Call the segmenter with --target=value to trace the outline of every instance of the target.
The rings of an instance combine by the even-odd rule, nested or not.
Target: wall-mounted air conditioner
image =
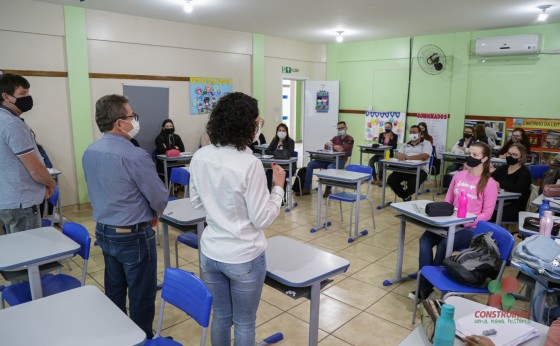
[[[475,56],[489,56],[512,55],[539,54],[540,52],[540,36],[537,34],[525,34],[525,35],[490,37],[480,38],[476,40],[475,51]]]

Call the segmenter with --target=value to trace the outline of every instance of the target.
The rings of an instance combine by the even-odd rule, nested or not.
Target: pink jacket
[[[461,191],[465,191],[468,199],[467,211],[478,216],[474,222],[464,224],[465,227],[476,227],[478,221],[487,221],[491,219],[496,204],[498,192],[497,184],[494,179],[490,178],[487,183],[485,188],[477,197],[477,185],[481,177],[477,176],[469,175],[468,170],[463,170],[456,173],[452,180],[445,198],[445,202],[452,203],[456,208],[458,205],[458,199]]]

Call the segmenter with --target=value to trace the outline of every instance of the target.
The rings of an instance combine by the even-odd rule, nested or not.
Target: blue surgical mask
[[[338,136],[344,136],[346,134],[346,130],[338,130]]]

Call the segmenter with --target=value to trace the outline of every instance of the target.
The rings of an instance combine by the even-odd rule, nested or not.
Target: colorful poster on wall
[[[425,122],[427,126],[428,132],[433,138],[433,144],[436,149],[436,154],[438,158],[441,158],[441,153],[445,152],[447,129],[447,124],[449,116],[448,114],[437,114],[421,113],[417,113],[417,123]]]
[[[217,103],[220,97],[232,91],[232,80],[224,78],[190,77],[190,86],[191,114],[195,115],[198,114],[206,114],[210,113]]]
[[[379,112],[365,111],[365,139],[369,142],[373,142],[377,143],[379,139],[379,134],[384,131],[385,123],[390,122],[393,126],[393,132],[398,135],[398,143],[404,143],[404,134],[406,118],[406,114],[403,112]]]
[[[327,113],[329,110],[329,92],[324,90],[321,90],[317,92],[316,102],[316,106],[315,108],[317,112],[322,113]]]

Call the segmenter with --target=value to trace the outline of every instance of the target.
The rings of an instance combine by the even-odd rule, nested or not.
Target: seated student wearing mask
[[[323,169],[342,169],[351,155],[354,143],[353,137],[347,134],[347,124],[343,121],[337,122],[337,136],[332,138],[333,147],[333,151],[338,152],[345,152],[345,155],[339,158],[339,167],[335,167],[336,163],[332,162],[317,160],[311,160],[307,166],[306,175],[302,195],[311,195],[310,191],[313,177],[313,171],[318,168]],[[331,192],[331,187],[327,186],[323,195],[325,199]]]
[[[519,143],[526,147],[527,153],[527,159],[530,163],[532,160],[530,149],[530,143],[528,137],[527,137],[524,129],[520,128],[515,128],[510,139],[503,145],[496,155],[500,158],[505,158],[507,153],[509,149],[514,143]]]
[[[253,152],[254,153],[261,153],[260,149],[255,148],[255,146],[259,145],[266,144],[266,140],[264,135],[263,135],[261,131],[264,126],[265,122],[263,118],[262,117],[259,121],[259,126],[255,141],[249,145],[249,147]]]
[[[459,140],[453,146],[451,150],[452,154],[463,155],[468,155],[470,146],[475,143],[474,134],[474,128],[470,126],[465,126],[463,133],[463,138]],[[451,172],[463,169],[463,165],[459,163],[455,163],[448,167],[447,172]]]
[[[498,188],[503,189],[509,192],[514,192],[521,193],[520,197],[506,204],[503,209],[502,221],[509,222],[517,222],[518,218],[519,212],[525,210],[531,191],[531,177],[529,169],[525,166],[527,151],[525,147],[519,143],[513,143],[506,154],[506,165],[502,165],[492,172],[492,177],[498,184]],[[497,212],[495,211],[491,221],[495,221]]]
[[[410,141],[401,147],[395,156],[399,161],[408,160],[420,160],[424,161],[429,159],[432,153],[433,148],[430,142],[423,139],[423,136],[417,125],[412,125],[409,130],[409,135]],[[392,172],[387,179],[387,183],[399,198],[401,198],[405,201],[410,201],[416,190],[416,174],[400,172]],[[421,167],[419,181],[420,184],[427,179],[428,173],[428,163]],[[404,189],[401,183],[407,181],[407,189]],[[410,170],[416,172],[416,168]]]
[[[268,147],[265,152],[268,155],[272,155],[278,159],[289,159],[293,157],[294,153],[295,145],[295,141],[290,137],[287,125],[282,123],[277,126],[276,135],[273,139]],[[270,192],[272,188],[272,175],[273,171],[271,169],[267,169],[266,173],[267,179],[267,185]],[[292,166],[292,172],[295,173],[296,168],[297,164],[295,162]],[[284,191],[286,191],[286,181],[284,187]]]
[[[185,152],[185,148],[180,136],[175,133],[175,129],[173,121],[170,119],[165,119],[162,124],[162,128],[159,135],[155,138],[156,151],[158,155],[164,155],[169,150],[176,149],[181,152]],[[164,167],[163,163],[161,160],[157,160],[156,163],[157,170],[163,181]],[[171,168],[168,168],[168,176],[169,176]]]
[[[384,132],[379,134],[379,145],[391,146],[393,150],[397,150],[398,140],[398,135],[393,132],[392,131],[393,126],[391,122],[386,122],[384,125]],[[373,170],[372,179],[371,184],[377,184],[377,180],[382,180],[382,171],[379,163],[377,162],[381,159],[381,155],[373,155],[370,159],[368,164]],[[378,174],[376,174],[375,163],[378,163],[378,171],[377,169]],[[391,150],[391,157],[393,157],[393,153]],[[379,179],[376,178],[379,174]]]
[[[417,124],[423,136],[424,140],[425,140],[429,141],[432,145],[433,147],[433,137],[429,134],[427,125],[425,122],[421,122]]]
[[[491,149],[484,143],[474,143],[470,148],[466,161],[467,168],[455,174],[445,197],[445,201],[457,207],[460,193],[465,192],[468,199],[467,212],[477,215],[474,222],[464,224],[462,229],[458,227],[455,233],[453,251],[469,247],[473,232],[478,222],[490,220],[495,207],[498,193],[497,184],[490,175],[490,169]],[[419,261],[419,269],[425,266],[438,266],[442,265],[445,255],[447,244],[447,238],[426,230],[419,239],[420,244]],[[422,276],[420,284],[419,299],[425,299],[434,291],[431,283]],[[433,246],[437,246],[436,255],[433,255]],[[410,292],[409,297],[414,299],[414,292]]]

